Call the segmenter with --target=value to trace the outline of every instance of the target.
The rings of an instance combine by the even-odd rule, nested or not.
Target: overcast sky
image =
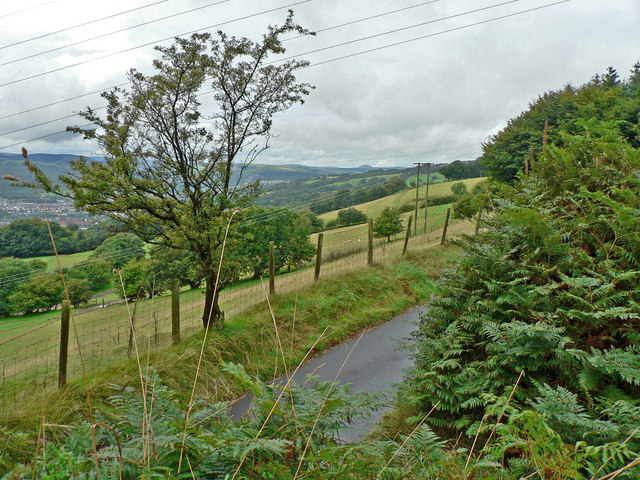
[[[31,153],[67,153],[99,156],[97,146],[70,134],[51,135],[83,120],[73,114],[87,106],[100,107],[105,103],[97,94],[66,100],[126,82],[125,73],[131,66],[148,73],[154,54],[152,45],[133,48],[192,31],[222,29],[230,34],[259,39],[267,25],[283,22],[287,6],[293,5],[297,22],[314,31],[351,22],[355,23],[321,32],[315,37],[296,38],[286,42],[287,54],[310,60],[312,66],[298,73],[298,78],[317,86],[305,103],[275,117],[271,147],[257,159],[261,163],[354,166],[410,166],[414,161],[448,162],[458,159],[475,159],[481,154],[481,143],[527,107],[540,93],[569,84],[578,86],[612,65],[624,78],[640,56],[640,2],[636,0],[514,0],[297,0],[25,0],[0,4],[0,152],[18,152],[23,144]],[[355,42],[313,53],[307,52],[351,41]]]

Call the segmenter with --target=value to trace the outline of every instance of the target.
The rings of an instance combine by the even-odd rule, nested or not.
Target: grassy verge
[[[408,254],[404,261],[385,262],[359,271],[329,277],[295,293],[276,297],[271,303],[288,364],[293,367],[300,361],[321,333],[327,328],[326,336],[315,348],[316,355],[362,330],[379,324],[428,299],[433,291],[433,281],[457,253],[456,247],[446,246]],[[221,331],[211,332],[197,389],[198,397],[212,401],[232,398],[243,393],[241,385],[218,368],[221,360],[243,364],[249,373],[267,379],[283,371],[282,361],[276,358],[276,337],[272,319],[265,302],[238,316]],[[47,396],[29,391],[29,401],[17,402],[12,412],[0,422],[0,460],[25,461],[33,447],[41,423],[66,424],[81,418],[88,418],[88,405],[84,383],[79,380]],[[155,366],[167,385],[186,396],[191,390],[203,334],[198,333],[175,346],[147,356],[141,362]],[[112,384],[138,386],[139,380],[136,362],[130,361],[116,364],[88,378],[88,382],[94,410],[104,408],[104,400],[113,393]],[[141,345],[140,349],[147,352],[147,346]]]

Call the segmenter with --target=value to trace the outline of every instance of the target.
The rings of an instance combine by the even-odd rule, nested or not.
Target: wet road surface
[[[299,383],[304,383],[308,374],[314,373],[323,381],[333,381],[350,351],[356,346],[338,378],[338,382],[351,384],[351,392],[362,392],[374,393],[390,389],[403,380],[403,370],[412,365],[412,361],[407,350],[399,345],[417,328],[418,315],[421,305],[369,331],[358,341],[359,336],[350,341],[334,347],[321,356],[309,361],[299,369],[294,378]],[[353,424],[347,431],[341,432],[341,438],[346,441],[356,441],[369,432],[390,408],[390,406],[373,412],[371,417]],[[231,409],[232,417],[237,418],[248,411],[252,399],[247,396],[238,401]],[[388,401],[392,401],[391,395]]]

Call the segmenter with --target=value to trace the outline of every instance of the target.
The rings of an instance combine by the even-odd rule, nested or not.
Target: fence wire
[[[82,378],[81,348],[85,369],[90,374],[121,360],[134,356],[136,342],[141,355],[150,351],[156,352],[172,344],[172,312],[171,297],[168,292],[159,292],[151,298],[135,302],[114,301],[105,303],[96,300],[93,306],[73,311],[69,337],[67,380],[72,381]],[[3,330],[0,339],[0,413],[6,413],[12,403],[28,399],[30,390],[51,390],[57,387],[60,343],[60,311],[51,311],[46,320],[39,320],[37,325],[25,332],[16,327]],[[365,268],[368,263],[368,223],[323,232],[323,238],[320,279]],[[248,279],[221,291],[219,302],[228,323],[240,313],[265,301],[269,288],[268,278],[254,280]],[[432,214],[430,209],[427,226],[419,217],[417,228],[413,224],[407,251],[417,251],[440,244],[446,213],[442,208]],[[184,338],[201,330],[205,297],[203,289],[182,291],[180,298],[181,337]],[[275,293],[282,294],[294,292],[314,284],[315,258],[298,267],[275,276]],[[403,231],[388,238],[375,238],[373,242],[373,262],[398,259],[402,256],[409,215],[403,217]],[[474,234],[475,225],[470,222],[449,220],[447,239],[465,234]],[[315,233],[309,240],[315,245],[319,236]]]

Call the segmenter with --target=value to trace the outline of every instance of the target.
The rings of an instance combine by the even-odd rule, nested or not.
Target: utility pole
[[[414,164],[417,168],[416,192],[415,218],[414,231],[414,237],[417,233],[418,215],[419,184],[420,174],[420,167],[426,165],[430,168],[431,163],[414,162]],[[428,194],[428,189],[429,171],[428,169],[427,188],[427,196]],[[425,229],[426,232],[426,226]]]
[[[415,210],[414,235],[414,237],[417,233],[418,213],[418,204],[419,190],[420,168],[421,164],[422,163],[418,162],[413,164],[415,165],[413,166],[417,166],[417,172],[416,189]]]
[[[423,234],[427,232],[428,208],[429,191],[430,177],[430,166],[433,165],[429,162],[426,163],[427,167],[427,183],[426,187],[425,208],[425,218]]]

